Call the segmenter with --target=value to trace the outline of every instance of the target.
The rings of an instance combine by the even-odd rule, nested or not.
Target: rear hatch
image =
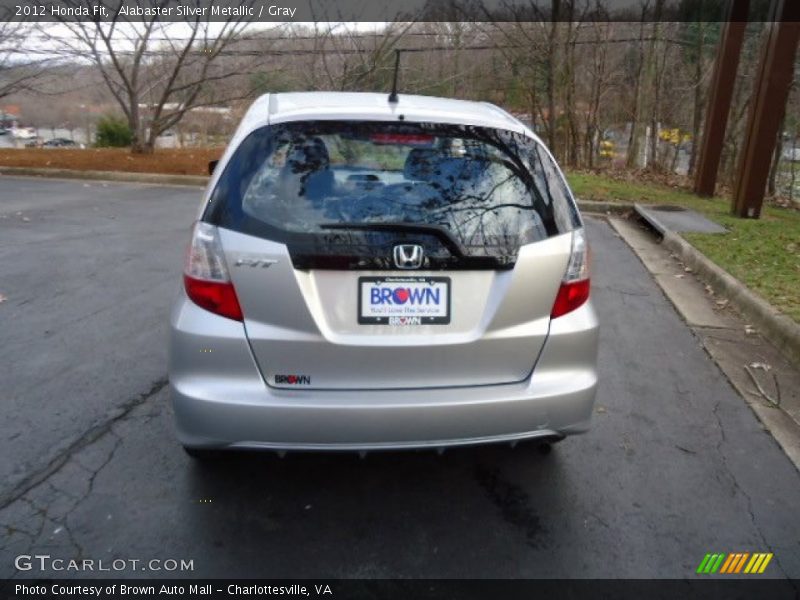
[[[569,262],[573,229],[581,223],[553,160],[530,137],[506,131],[459,125],[321,121],[275,125],[253,132],[234,153],[215,188],[203,220],[218,226],[228,269],[241,306],[247,337],[265,381],[273,387],[327,389],[388,389],[501,384],[527,379],[547,338],[553,305]]]

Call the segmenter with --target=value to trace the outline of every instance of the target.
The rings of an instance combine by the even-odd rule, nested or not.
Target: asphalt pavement
[[[354,455],[243,455],[208,466],[194,465],[175,442],[166,388],[166,327],[169,304],[180,282],[181,258],[200,195],[198,189],[0,177],[0,312],[0,528],[0,576],[97,576],[97,572],[14,571],[15,556],[38,553],[66,559],[192,560],[193,571],[142,571],[142,563],[99,575],[221,577],[519,577],[689,578],[707,552],[774,552],[766,576],[800,578],[800,475],[692,335],[634,254],[603,220],[586,220],[593,251],[593,293],[601,318],[600,383],[593,429],[586,435],[567,439],[545,456],[529,445],[488,447],[445,452],[375,453],[361,459]]]

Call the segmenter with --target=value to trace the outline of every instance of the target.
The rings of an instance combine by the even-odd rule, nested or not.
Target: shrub
[[[95,145],[98,147],[126,147],[131,145],[132,139],[132,132],[127,122],[122,118],[111,115],[100,118],[97,124],[97,132]]]

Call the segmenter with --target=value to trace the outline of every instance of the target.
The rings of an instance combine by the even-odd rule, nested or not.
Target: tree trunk
[[[536,113],[538,105],[536,94],[535,84],[528,88],[529,105],[530,117],[530,125],[534,133],[538,133],[536,124],[537,122],[536,117]]]
[[[781,155],[783,151],[783,131],[785,120],[785,115],[779,126],[779,127],[775,149],[773,154],[772,161],[768,178],[767,191],[767,197],[776,197],[776,186],[777,176]]]
[[[704,96],[701,89],[705,31],[705,23],[698,23],[699,33],[697,37],[695,70],[693,75],[694,99],[694,106],[692,126],[692,141],[688,169],[688,175],[693,176],[698,149],[703,115]]]
[[[605,76],[606,67],[607,45],[605,41],[601,42],[599,31],[598,32],[597,41],[600,45],[595,54],[592,83],[591,88],[591,102],[587,128],[585,145],[586,151],[586,161],[590,169],[593,169],[595,165],[595,156],[600,142],[599,135],[600,131],[599,122],[600,104],[602,92],[602,88]]]
[[[789,195],[790,207],[794,200],[794,193],[796,182],[796,176],[795,167],[797,152],[797,139],[798,133],[796,130],[793,137],[792,148],[792,159],[790,163],[790,178]]]
[[[650,115],[650,144],[651,166],[656,170],[662,170],[662,163],[658,154],[661,97],[664,67],[659,64],[659,42],[661,34],[660,18],[663,8],[664,0],[656,0],[652,38],[650,45],[648,61],[649,80],[653,91],[653,98]],[[665,46],[660,53],[665,63],[668,50]]]
[[[724,182],[729,185],[733,185],[735,181],[735,171],[738,160],[739,148],[739,141],[743,136],[743,122],[750,104],[750,98],[743,99],[746,91],[744,85],[740,85],[735,93],[734,103],[731,110],[731,118],[726,133],[723,151],[724,178]]]
[[[151,123],[146,140],[142,145],[140,151],[137,153],[148,155],[154,154],[157,138],[164,132],[163,125],[161,128],[155,127],[155,123]]]
[[[555,79],[555,61],[556,45],[558,30],[558,20],[559,16],[560,0],[552,0],[552,7],[551,24],[548,43],[546,73],[547,88],[548,122],[548,136],[550,149],[553,154],[558,156],[557,148],[556,127]]]
[[[573,166],[578,166],[579,158],[579,137],[575,104],[576,89],[575,84],[575,46],[573,38],[574,6],[574,0],[569,0],[566,5],[567,9],[565,23],[566,31],[564,43],[564,77],[567,139],[567,149],[568,165]]]
[[[139,104],[138,95],[129,93],[128,122],[132,136],[131,145],[131,153],[138,154],[149,153],[144,151],[145,140],[143,138],[143,132],[141,129],[141,117],[139,109]]]
[[[640,148],[639,141],[639,117],[641,112],[642,94],[642,76],[645,61],[643,41],[645,25],[645,21],[643,20],[640,27],[640,36],[639,47],[642,55],[637,66],[636,78],[634,85],[634,94],[631,121],[631,125],[626,162],[626,167],[631,168],[637,167],[638,157]]]
[[[154,153],[155,147],[154,141],[148,140],[138,145],[140,146],[135,149],[132,148],[132,153],[146,155],[150,155]]]
[[[675,174],[677,167],[678,160],[680,153],[681,145],[679,141],[679,143],[675,145],[674,152],[670,166],[670,172]]]

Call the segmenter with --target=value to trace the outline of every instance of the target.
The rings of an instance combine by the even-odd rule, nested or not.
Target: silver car
[[[598,320],[590,299],[589,250],[581,217],[561,171],[543,143],[521,122],[492,104],[407,95],[391,101],[381,94],[316,92],[265,95],[252,104],[210,179],[187,252],[182,288],[171,313],[169,381],[179,440],[192,456],[203,457],[221,449],[352,450],[431,448],[526,440],[554,441],[589,428],[595,393]]]

